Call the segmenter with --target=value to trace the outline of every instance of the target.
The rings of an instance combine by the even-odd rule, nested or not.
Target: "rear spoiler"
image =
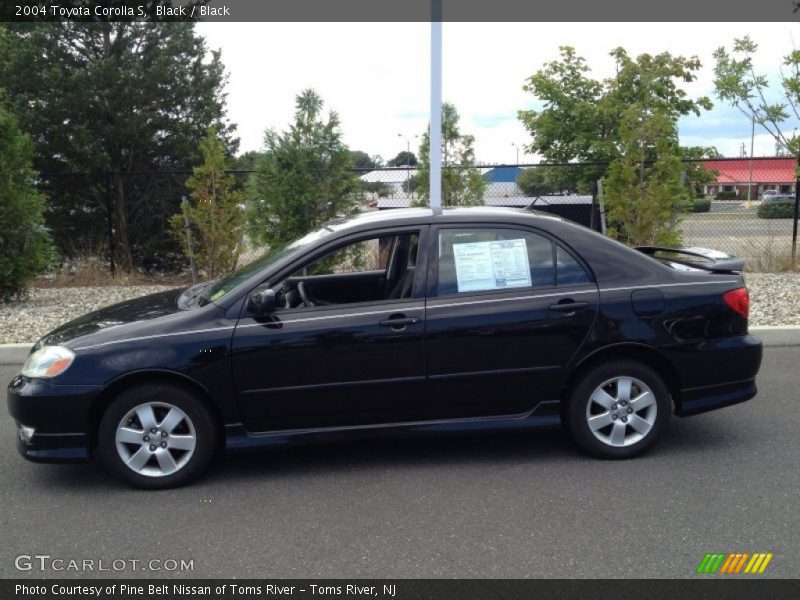
[[[700,269],[716,273],[726,273],[741,272],[744,268],[744,259],[732,256],[722,252],[710,249],[694,247],[684,248],[673,248],[653,246],[636,246],[635,250],[652,257],[665,260],[688,267]]]

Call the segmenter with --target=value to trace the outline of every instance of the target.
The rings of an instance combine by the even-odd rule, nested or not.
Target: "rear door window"
[[[438,276],[436,290],[438,296],[489,291],[554,285],[553,242],[546,237],[535,233],[516,229],[491,228],[440,229],[438,237]]]
[[[572,255],[559,245],[557,245],[557,285],[581,284],[590,282],[588,274]]]

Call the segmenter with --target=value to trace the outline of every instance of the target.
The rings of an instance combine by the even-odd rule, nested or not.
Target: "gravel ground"
[[[26,299],[18,302],[0,303],[0,343],[32,343],[47,332],[68,321],[105,306],[141,296],[174,288],[176,286],[142,286],[66,287],[32,288]]]
[[[174,286],[118,286],[62,288],[33,288],[25,301],[0,304],[0,343],[31,343],[60,324],[103,306],[148,294],[169,289]],[[746,278],[751,298],[751,326],[773,326],[800,325],[800,273],[747,273]]]
[[[745,279],[750,295],[751,303],[750,322],[751,326],[773,326],[800,325],[800,273],[745,273]]]

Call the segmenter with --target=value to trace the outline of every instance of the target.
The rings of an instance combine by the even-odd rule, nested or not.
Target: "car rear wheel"
[[[652,447],[666,428],[671,413],[671,402],[669,392],[661,377],[651,368],[641,363],[618,360],[596,366],[583,374],[573,387],[569,395],[566,415],[568,428],[575,442],[586,452],[602,458],[619,459],[630,458],[641,454]]]
[[[177,386],[161,385],[141,385],[124,391],[112,402],[101,419],[98,434],[98,454],[112,472],[134,486],[149,489],[163,489],[186,484],[201,474],[212,460],[217,444],[217,431],[211,414],[199,399],[189,392]]]

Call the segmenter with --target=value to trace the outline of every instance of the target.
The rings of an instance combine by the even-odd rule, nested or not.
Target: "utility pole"
[[[406,141],[407,147],[406,163],[407,171],[406,188],[406,192],[409,197],[411,196],[410,179],[411,179],[410,172],[410,159],[411,155],[410,148],[410,142],[409,138],[399,132],[397,136],[402,138]],[[419,137],[415,135],[414,137]]]
[[[748,193],[746,207],[749,208],[751,204],[752,198],[753,169],[754,138],[755,122],[755,117],[756,116],[752,115],[751,143],[750,153],[749,170]]]

